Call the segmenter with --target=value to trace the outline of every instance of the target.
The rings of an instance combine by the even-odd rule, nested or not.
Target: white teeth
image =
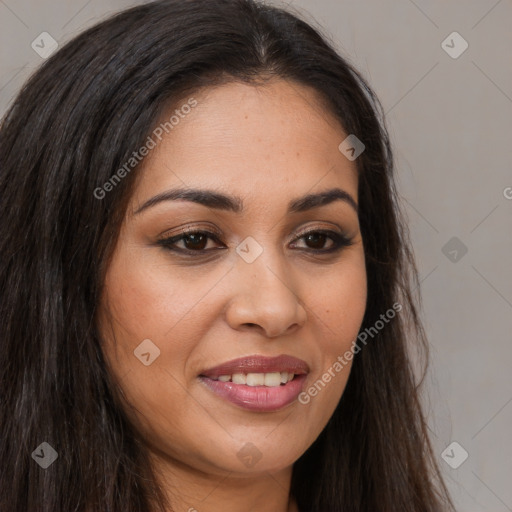
[[[216,380],[223,382],[227,382],[231,381],[236,384],[242,384],[250,386],[259,386],[276,387],[289,382],[294,378],[294,374],[287,372],[271,372],[269,373],[250,373],[246,374],[238,373],[231,375],[220,375]]]
[[[248,375],[247,373],[246,385],[251,386],[261,386],[265,384],[265,374],[259,373],[249,373]]]
[[[272,373],[265,373],[264,376],[264,385],[269,387],[273,387],[280,386],[281,382],[281,376],[280,372],[276,372]]]
[[[238,384],[246,384],[246,382],[247,376],[244,374],[238,373],[232,375],[232,382]]]

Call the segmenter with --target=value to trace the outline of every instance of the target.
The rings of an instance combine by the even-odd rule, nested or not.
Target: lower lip
[[[211,390],[216,394],[236,405],[249,410],[260,412],[271,412],[276,411],[294,402],[302,390],[306,374],[298,375],[291,381],[284,385],[272,387],[262,386],[249,386],[242,384],[236,384],[232,382],[224,382],[201,376],[198,378]]]

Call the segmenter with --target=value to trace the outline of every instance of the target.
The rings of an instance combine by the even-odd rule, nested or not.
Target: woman
[[[1,233],[1,385],[0,454],[4,469],[0,481],[0,511],[156,511],[373,512],[450,510],[452,506],[432,453],[405,340],[426,351],[427,345],[413,296],[417,273],[394,189],[392,153],[377,98],[359,74],[312,28],[291,13],[249,0],[158,1],[127,10],[85,31],[54,54],[28,82],[3,120],[0,139]]]

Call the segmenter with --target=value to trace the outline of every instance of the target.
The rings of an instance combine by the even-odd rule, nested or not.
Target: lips
[[[242,357],[203,371],[198,377],[208,390],[224,400],[228,401],[238,407],[255,412],[274,412],[293,403],[302,390],[307,376],[310,370],[306,362],[300,359],[286,355],[282,355],[275,357],[253,356]]]

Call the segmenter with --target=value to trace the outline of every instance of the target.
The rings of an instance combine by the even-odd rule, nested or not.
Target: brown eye
[[[158,244],[168,250],[191,254],[196,252],[198,256],[214,249],[206,249],[209,239],[213,240],[218,243],[220,242],[216,234],[208,231],[188,231],[172,237],[162,239],[158,241]],[[183,247],[178,247],[178,242],[183,242]]]
[[[328,230],[327,231],[321,230],[314,230],[303,234],[295,240],[304,240],[306,244],[306,253],[309,248],[309,252],[321,254],[325,254],[338,251],[347,246],[352,245],[352,239],[346,236],[336,232]],[[327,248],[324,248],[327,239],[331,240],[331,246]]]
[[[182,239],[186,249],[191,250],[204,250],[207,244],[208,237],[203,233],[194,233],[183,236]]]
[[[309,247],[316,250],[321,249],[324,247],[327,238],[329,238],[325,233],[317,232],[313,232],[303,237],[307,244],[312,244]]]

